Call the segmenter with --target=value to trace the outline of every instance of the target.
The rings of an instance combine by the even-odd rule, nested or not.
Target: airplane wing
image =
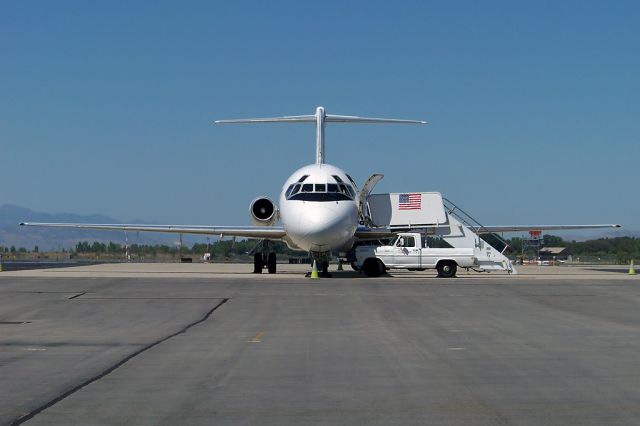
[[[509,225],[505,226],[484,226],[480,228],[473,227],[473,231],[480,234],[508,232],[529,231],[556,230],[579,229],[608,228],[621,228],[620,224],[596,224],[594,225],[519,225],[513,226]],[[401,232],[406,232],[411,230],[411,228],[397,228],[393,229],[387,228],[360,228],[355,232],[355,237],[360,240],[373,240],[392,237]]]
[[[618,224],[596,224],[594,225],[536,225],[518,226],[520,225],[512,226],[484,226],[475,231],[480,234],[485,233],[515,232],[520,231],[531,231],[554,230],[583,229],[606,228],[619,228],[622,226]]]
[[[21,226],[55,227],[62,228],[87,229],[109,230],[114,231],[118,230],[139,232],[157,232],[187,234],[198,234],[222,236],[232,236],[250,238],[282,239],[286,234],[283,227],[265,227],[249,226],[245,227],[201,226],[171,225],[149,225],[127,224],[95,224],[73,223],[47,223],[21,222]]]

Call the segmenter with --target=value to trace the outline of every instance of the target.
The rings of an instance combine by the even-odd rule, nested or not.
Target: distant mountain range
[[[41,251],[75,247],[79,241],[125,243],[125,232],[113,231],[81,230],[57,228],[20,227],[19,222],[54,222],[63,223],[67,222],[80,223],[154,223],[149,221],[139,220],[126,222],[103,215],[81,215],[70,213],[44,213],[13,205],[5,204],[0,207],[0,246],[9,246],[22,247],[31,250],[37,245]],[[128,238],[129,244],[163,244],[172,245],[177,243],[179,236],[174,234],[128,232]],[[581,241],[606,237],[610,238],[624,236],[640,237],[640,231],[623,229],[591,231],[586,235],[574,234],[561,234],[563,239]],[[196,242],[205,242],[207,237],[185,235],[183,239],[184,244],[190,245]]]
[[[44,213],[13,205],[5,204],[0,207],[0,246],[8,246],[22,247],[31,250],[37,245],[41,251],[75,247],[79,241],[114,242],[124,244],[125,240],[125,232],[115,231],[81,230],[58,228],[50,228],[28,227],[19,226],[19,222],[96,223],[152,223],[139,220],[131,222],[124,222],[105,215],[81,215],[69,213]],[[128,232],[128,238],[129,244],[175,244],[179,239],[178,235],[172,234],[144,233]],[[185,235],[184,243],[192,244],[194,237],[187,239]],[[196,241],[202,241],[203,237]]]

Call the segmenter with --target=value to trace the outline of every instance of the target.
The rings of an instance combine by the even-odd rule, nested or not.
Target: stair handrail
[[[442,198],[444,202],[444,204],[448,211],[448,214],[451,214],[459,220],[466,226],[472,229],[476,233],[481,230],[484,230],[484,233],[493,234],[498,240],[504,244],[504,248],[502,249],[501,254],[503,254],[509,246],[506,240],[505,240],[500,236],[496,233],[491,232],[483,225],[477,220],[450,200],[443,196]],[[469,223],[471,220],[473,224]]]

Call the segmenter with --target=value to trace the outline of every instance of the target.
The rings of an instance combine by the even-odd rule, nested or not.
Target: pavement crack
[[[83,293],[79,293],[72,296],[67,299],[70,300],[77,298],[86,294],[88,292],[81,292]]]
[[[212,308],[200,319],[188,324],[180,330],[153,342],[147,345],[135,352],[127,356],[97,375],[90,378],[76,386],[70,389],[12,422],[11,426],[21,425],[25,422],[30,420],[45,410],[51,407],[79,391],[85,387],[103,378],[122,366],[134,358],[152,348],[172,338],[185,333],[191,328],[208,320],[213,313],[215,311],[229,300],[229,298],[223,298],[217,305]]]

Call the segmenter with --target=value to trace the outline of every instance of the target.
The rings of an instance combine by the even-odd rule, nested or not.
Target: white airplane
[[[317,261],[322,273],[327,274],[330,252],[345,253],[359,240],[372,240],[391,237],[397,232],[389,229],[368,227],[364,215],[367,197],[383,175],[375,174],[369,178],[360,191],[351,176],[341,169],[325,163],[325,123],[381,123],[426,124],[426,121],[372,118],[326,114],[325,109],[320,106],[313,115],[215,121],[215,123],[316,123],[316,163],[299,168],[284,182],[279,199],[279,208],[268,197],[258,197],[251,202],[249,210],[254,226],[240,227],[210,226],[115,224],[49,223],[22,222],[22,226],[63,227],[68,228],[201,234],[240,237],[264,240],[263,252],[254,254],[254,272],[259,273],[266,266],[269,273],[276,273],[276,256],[274,252],[269,253],[269,240],[283,240],[290,248],[309,252],[312,258]],[[621,226],[620,225],[548,225],[526,226],[499,226],[483,227],[481,232],[488,233],[517,231],[597,228]]]

